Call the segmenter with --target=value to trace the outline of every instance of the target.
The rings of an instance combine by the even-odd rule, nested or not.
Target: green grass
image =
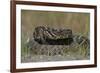
[[[52,11],[54,12],[46,11],[38,11],[26,10],[22,10],[21,13],[21,55],[23,56],[27,55],[28,51],[29,53],[29,49],[28,47],[27,49],[25,44],[27,40],[27,38],[32,38],[33,36],[34,28],[38,26],[47,26],[53,28],[58,28],[56,29],[62,28],[66,29],[68,28],[72,29],[73,33],[74,34],[78,34],[83,35],[87,37],[88,37],[88,36],[90,32],[90,14],[88,13],[80,13],[64,12],[56,12]],[[76,55],[87,56],[87,49],[83,47],[78,47],[80,48],[70,48],[65,50],[65,52],[70,54],[71,55]],[[58,38],[60,38],[59,36]]]
[[[73,56],[77,58],[77,56],[83,58],[83,59],[86,58],[84,59],[88,58],[88,54],[89,50],[88,51],[89,48],[84,47],[86,46],[77,46],[79,47],[66,48],[65,49],[65,54],[68,55]]]

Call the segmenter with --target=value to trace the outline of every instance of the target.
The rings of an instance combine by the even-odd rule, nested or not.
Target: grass
[[[73,33],[74,34],[78,34],[83,35],[87,37],[89,37],[90,27],[89,29],[90,25],[90,14],[88,13],[81,13],[65,12],[56,12],[52,11],[54,12],[46,11],[38,11],[26,10],[22,10],[21,13],[21,55],[23,56],[27,55],[27,54],[29,50],[30,49],[25,46],[27,45],[25,45],[28,38],[32,38],[33,36],[34,28],[38,26],[47,26],[53,28],[57,28],[57,29],[61,28],[64,29],[62,28],[66,29],[69,28],[67,29],[72,29]],[[87,56],[87,49],[83,47],[75,48],[70,48],[65,50],[65,52],[69,54],[74,56],[75,55]]]
[[[89,50],[88,51],[89,48],[84,47],[86,46],[80,46],[82,45],[78,46],[71,46],[67,48],[62,48],[64,49],[63,52],[65,53],[61,54],[58,54],[62,56],[62,57],[70,55],[68,56],[73,57],[77,60],[82,59],[89,59],[89,54],[88,56]],[[37,53],[36,55],[34,50],[30,50],[29,48],[24,47],[22,50],[22,57],[26,57],[27,59],[27,56],[32,55],[30,56],[34,56],[33,57],[37,55]],[[48,47],[47,45],[46,47]],[[46,48],[45,47],[45,49],[46,49]],[[50,49],[51,49],[51,48],[50,47]],[[47,54],[47,56],[48,56],[48,55]],[[52,55],[51,56],[52,58]],[[66,60],[67,60],[67,59],[66,58]]]
[[[82,58],[87,58],[88,56],[88,49],[90,48],[85,48],[84,46],[80,46],[78,47],[74,48],[76,47],[69,48],[65,48],[65,54],[68,55],[73,56],[77,58],[77,56],[84,57]]]

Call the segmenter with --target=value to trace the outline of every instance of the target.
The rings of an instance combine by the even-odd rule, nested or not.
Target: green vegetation
[[[68,55],[73,56],[77,58],[86,59],[87,58],[88,59],[89,54],[88,56],[89,50],[88,49],[90,48],[86,48],[83,46],[77,46],[79,47],[75,47],[65,48],[64,53],[65,51],[66,55]]]
[[[26,10],[22,10],[21,13],[21,53],[22,57],[26,56],[27,54],[30,50],[30,49],[26,47],[26,42],[28,38],[32,38],[33,36],[34,28],[38,26],[46,26],[59,29],[60,28],[64,29],[69,28],[67,29],[72,29],[73,33],[74,35],[74,33],[77,34],[83,35],[87,37],[89,37],[90,30],[89,26],[90,28],[90,14],[88,13],[82,13],[66,12],[58,12],[42,11],[38,11]],[[88,49],[81,46],[77,48],[70,48],[65,50],[66,54],[70,54],[68,55],[73,56],[75,57],[80,56],[84,58],[85,58],[89,55],[86,53],[88,53],[87,51]],[[55,39],[61,38],[65,38],[61,36],[62,37],[58,37]]]

